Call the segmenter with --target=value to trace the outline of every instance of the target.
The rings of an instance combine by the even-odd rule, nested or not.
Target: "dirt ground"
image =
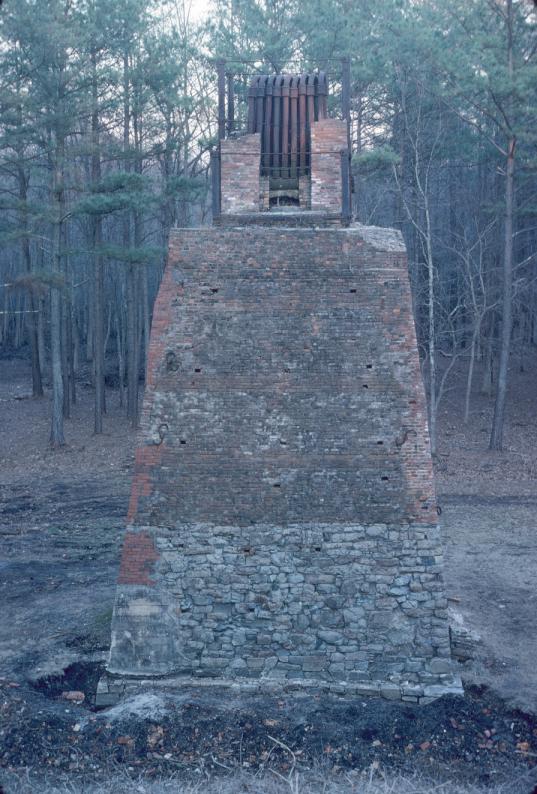
[[[50,770],[73,775],[98,774],[110,761],[128,769],[165,770],[257,766],[270,762],[289,769],[290,755],[307,767],[321,760],[338,769],[368,768],[373,764],[410,772],[422,767],[440,779],[448,774],[486,785],[512,779],[509,794],[533,792],[537,781],[537,634],[535,630],[537,558],[537,454],[536,376],[514,370],[504,453],[486,452],[492,400],[475,395],[469,427],[461,425],[461,387],[449,392],[441,407],[437,483],[446,548],[446,584],[454,621],[480,636],[473,661],[460,666],[467,689],[466,698],[446,698],[419,709],[376,700],[351,702],[317,698],[299,700],[248,698],[239,701],[193,691],[148,704],[138,701],[123,710],[94,713],[61,697],[63,690],[83,689],[89,700],[109,642],[109,627],[136,437],[118,406],[118,393],[110,390],[104,436],[92,434],[92,390],[81,382],[72,420],[66,420],[66,448],[53,452],[48,447],[49,399],[31,400],[28,364],[21,359],[0,360],[0,408],[3,425],[0,440],[0,602],[3,606],[0,633],[0,765],[6,770]]]

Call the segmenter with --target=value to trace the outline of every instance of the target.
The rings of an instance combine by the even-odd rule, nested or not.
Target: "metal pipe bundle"
[[[261,144],[262,148],[261,169],[262,174],[278,178],[295,178],[309,173],[310,157],[311,123],[327,116],[327,79],[325,73],[321,72],[317,74],[258,76],[250,83],[248,102],[248,133],[261,132]]]

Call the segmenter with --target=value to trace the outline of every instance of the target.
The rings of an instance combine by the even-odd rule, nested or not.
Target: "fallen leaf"
[[[161,743],[162,739],[164,735],[164,729],[159,725],[155,725],[157,726],[152,726],[148,733],[147,739],[147,743],[150,748],[154,748],[157,744]]]
[[[422,751],[426,751],[431,747],[431,743],[429,741],[425,741],[420,744],[420,748]]]

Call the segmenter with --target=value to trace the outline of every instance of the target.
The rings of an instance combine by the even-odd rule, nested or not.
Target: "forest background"
[[[534,368],[537,335],[537,10],[532,0],[215,0],[206,10],[182,0],[4,0],[0,13],[0,350],[5,357],[24,351],[31,360],[33,397],[51,392],[51,446],[65,444],[64,421],[76,401],[78,373],[88,370],[94,392],[94,431],[100,434],[112,388],[134,427],[139,422],[139,382],[143,379],[153,303],[164,268],[170,228],[210,223],[210,154],[218,139],[216,60],[224,58],[233,89],[237,130],[244,120],[248,85],[254,74],[324,69],[329,75],[334,113],[340,105],[342,58],[350,58],[353,217],[361,223],[400,228],[407,244],[419,347],[428,399],[432,447],[436,451],[438,407],[449,388],[462,388],[460,424],[472,421],[472,397],[478,390],[495,402],[489,434],[489,449],[502,450],[510,366]]]

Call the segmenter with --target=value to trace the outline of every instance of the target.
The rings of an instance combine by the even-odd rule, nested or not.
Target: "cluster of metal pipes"
[[[293,75],[281,74],[271,76],[263,75],[255,77],[249,86],[248,103],[248,133],[261,133],[261,173],[268,176],[294,179],[309,173],[310,161],[310,140],[311,122],[327,117],[327,102],[328,86],[325,72],[312,74]]]

